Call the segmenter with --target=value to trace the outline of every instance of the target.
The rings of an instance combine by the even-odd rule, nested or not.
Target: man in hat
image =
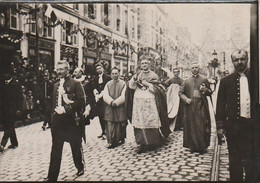
[[[8,68],[1,71],[0,90],[1,91],[0,98],[0,123],[2,123],[4,128],[4,134],[1,141],[0,148],[0,152],[3,152],[9,138],[10,138],[11,144],[8,148],[14,148],[18,147],[18,142],[15,130],[15,126],[16,115],[22,110],[23,98],[22,89],[20,84],[13,78],[13,74],[10,68]]]
[[[184,131],[183,138],[184,136],[183,146],[190,149],[192,153],[195,152],[204,153],[207,148],[210,144],[210,131],[211,127],[209,110],[208,103],[206,96],[210,96],[212,93],[208,79],[198,73],[200,70],[198,62],[194,62],[191,67],[192,76],[186,79],[180,89],[179,95],[185,104],[184,109],[184,120],[183,118],[184,126]]]
[[[96,76],[95,77],[93,83],[93,91],[95,98],[96,104],[96,108],[91,110],[95,110],[99,119],[102,131],[101,135],[98,136],[98,138],[102,138],[104,141],[106,133],[105,132],[105,123],[104,118],[103,120],[104,114],[103,91],[105,86],[107,82],[111,80],[110,76],[109,76],[105,73],[104,72],[104,68],[103,64],[99,63],[95,65],[96,71],[98,75]]]
[[[216,115],[217,127],[219,135],[223,135],[223,131],[224,129],[227,138],[227,142],[229,154],[229,163],[230,179],[231,181],[242,182],[243,180],[243,175],[245,172],[245,182],[254,182],[253,167],[254,158],[253,160],[254,140],[254,133],[256,118],[256,109],[252,108],[251,102],[250,97],[250,93],[252,88],[250,85],[250,73],[247,65],[248,63],[248,55],[247,51],[243,50],[236,50],[231,54],[231,59],[235,69],[235,72],[221,79],[218,92]]]

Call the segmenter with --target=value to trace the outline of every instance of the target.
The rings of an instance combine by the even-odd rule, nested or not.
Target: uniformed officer
[[[250,84],[250,74],[249,70],[247,66],[248,62],[248,53],[244,50],[236,50],[232,53],[231,57],[235,70],[235,72],[227,76],[220,80],[220,84],[218,93],[217,104],[216,116],[218,132],[219,135],[222,135],[224,129],[227,137],[227,142],[229,154],[230,178],[231,181],[243,182],[243,170],[245,170],[245,182],[252,182],[254,177],[253,174],[253,154],[254,126],[255,118],[252,114],[253,109],[251,109],[250,93],[251,89]]]
[[[41,90],[42,94],[41,99],[42,108],[43,110],[44,120],[42,128],[44,131],[46,128],[47,123],[49,128],[51,125],[51,120],[52,98],[53,88],[53,84],[50,79],[50,74],[48,70],[45,70],[43,74],[43,81],[40,86],[41,86]]]
[[[52,135],[52,147],[50,163],[47,181],[56,181],[59,174],[62,155],[63,145],[65,141],[69,143],[71,147],[74,163],[78,171],[77,176],[84,175],[84,167],[82,147],[81,145],[84,134],[84,130],[85,125],[80,123],[83,121],[77,119],[85,107],[85,97],[84,90],[80,82],[76,81],[69,76],[69,66],[68,62],[64,61],[59,61],[56,68],[59,81],[54,85],[53,100],[53,105],[52,128],[51,127]]]

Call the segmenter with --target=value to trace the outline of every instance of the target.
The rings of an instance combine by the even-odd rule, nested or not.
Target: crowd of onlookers
[[[23,108],[21,112],[17,117],[17,121],[20,121],[22,125],[33,122],[38,121],[43,119],[43,92],[41,85],[44,80],[44,76],[47,72],[50,82],[54,84],[57,80],[56,72],[52,68],[48,68],[45,64],[39,63],[39,71],[37,71],[36,66],[30,59],[26,58],[20,58],[11,62],[11,67],[13,71],[14,75],[14,79],[15,79],[21,84],[23,95],[24,100],[23,101]],[[91,83],[94,77],[94,76],[86,73],[82,73],[84,77],[84,84]],[[132,76],[134,72],[130,72],[127,74],[119,76],[123,80],[128,81]],[[73,76],[73,70],[70,71],[71,75]]]
[[[40,64],[39,67],[39,78],[37,78],[37,72],[34,64],[31,63],[30,59],[26,58],[22,58],[22,59],[15,60],[11,63],[11,67],[12,71],[14,74],[14,79],[16,79],[20,84],[22,88],[23,96],[23,105],[21,113],[17,116],[17,120],[22,122],[22,124],[39,120],[43,118],[42,111],[41,102],[42,104],[42,97],[41,82],[43,79],[44,72],[48,72],[50,75],[50,80],[55,83],[57,78],[56,74],[44,65]]]

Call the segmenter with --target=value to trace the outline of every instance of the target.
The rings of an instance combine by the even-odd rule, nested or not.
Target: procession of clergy
[[[99,74],[93,84],[94,94],[96,103],[102,103],[98,106],[98,115],[101,123],[102,133],[99,137],[103,139],[107,139],[108,144],[106,148],[113,148],[125,142],[126,134],[126,127],[129,121],[134,128],[135,141],[138,145],[137,153],[143,153],[161,146],[167,141],[166,139],[172,131],[184,129],[184,147],[189,148],[193,152],[198,152],[202,154],[205,152],[210,143],[210,134],[211,124],[207,96],[211,96],[212,92],[208,79],[199,74],[199,66],[197,62],[192,63],[191,70],[193,75],[184,81],[179,76],[180,72],[178,68],[173,69],[173,78],[169,78],[164,85],[160,82],[160,79],[156,73],[150,70],[150,61],[144,58],[140,60],[140,70],[127,81],[119,80],[120,71],[117,67],[111,68],[111,81],[104,71],[102,64],[96,64],[96,69]],[[96,111],[97,106],[92,104],[87,107],[84,113],[85,117],[89,115],[92,107]]]
[[[250,76],[248,66],[248,53],[244,50],[236,50],[231,54],[231,59],[234,66],[234,72],[221,79],[216,86],[205,77],[199,74],[200,70],[198,62],[193,62],[190,69],[192,76],[183,81],[179,76],[180,72],[178,68],[173,69],[173,77],[162,83],[156,73],[150,70],[150,61],[145,58],[140,58],[140,66],[134,75],[126,81],[120,79],[120,69],[116,67],[111,68],[111,77],[104,72],[104,66],[100,63],[95,64],[95,68],[98,75],[91,82],[83,76],[82,68],[75,68],[73,79],[69,73],[70,67],[68,62],[63,60],[59,61],[56,66],[56,72],[59,79],[53,86],[52,92],[48,93],[46,86],[44,91],[46,96],[50,96],[50,112],[46,112],[46,119],[52,119],[48,123],[51,128],[52,140],[52,146],[48,176],[45,181],[56,181],[58,177],[61,163],[63,146],[64,142],[70,142],[74,163],[78,171],[76,175],[80,176],[84,174],[84,161],[82,147],[82,138],[85,142],[85,125],[89,125],[94,117],[98,116],[102,132],[99,138],[108,142],[107,148],[113,148],[125,143],[127,123],[131,123],[134,129],[135,140],[138,145],[137,153],[141,153],[158,148],[164,144],[169,134],[176,130],[183,130],[183,147],[190,149],[191,153],[196,152],[201,154],[205,153],[210,144],[211,122],[216,121],[218,136],[226,135],[229,154],[230,176],[231,180],[243,181],[243,171],[245,170],[245,180],[250,181],[253,177],[253,148],[255,116],[254,110],[250,106]],[[2,88],[7,95],[12,90],[14,94],[19,90],[13,90],[15,84],[9,72],[5,74],[6,81]],[[1,147],[5,145],[10,136],[11,142],[17,142],[14,126],[5,129],[4,136],[1,143]],[[211,99],[212,94],[217,96],[217,102]]]

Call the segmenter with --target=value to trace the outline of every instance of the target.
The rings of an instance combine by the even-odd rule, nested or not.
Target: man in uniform
[[[18,147],[18,142],[15,130],[15,126],[16,114],[18,114],[20,110],[21,112],[23,102],[23,98],[21,85],[13,78],[13,74],[11,70],[12,69],[6,69],[2,71],[2,75],[0,79],[0,93],[1,91],[0,98],[0,123],[2,123],[4,128],[4,134],[2,138],[0,148],[0,152],[3,152],[9,138],[10,138],[11,145],[7,148],[14,148]]]
[[[49,128],[50,126],[51,128],[51,112],[52,106],[51,108],[52,102],[53,84],[50,80],[50,74],[48,70],[45,70],[43,74],[43,79],[44,79],[42,83],[41,84],[41,88],[42,94],[41,99],[42,109],[43,107],[44,122],[42,128],[44,131],[46,128],[47,123]]]
[[[253,169],[253,152],[255,120],[255,116],[253,116],[253,110],[250,106],[252,101],[250,101],[250,94],[251,90],[250,81],[250,74],[249,70],[247,66],[248,62],[248,53],[244,50],[236,50],[231,54],[231,59],[235,69],[235,72],[221,79],[218,92],[216,115],[217,126],[219,135],[223,135],[224,129],[227,138],[227,142],[229,154],[229,163],[230,179],[231,181],[242,182],[243,180],[243,168],[245,171],[245,182],[254,182]]]
[[[52,135],[52,148],[48,176],[46,181],[56,181],[59,174],[62,155],[63,146],[64,142],[69,142],[71,147],[74,163],[78,171],[77,176],[84,175],[84,165],[82,147],[81,145],[82,141],[84,124],[81,124],[83,120],[78,120],[81,113],[84,109],[85,105],[85,97],[84,90],[80,82],[76,81],[69,76],[69,63],[65,61],[58,61],[56,69],[59,80],[54,86],[53,101],[53,105],[52,128],[51,127]]]

